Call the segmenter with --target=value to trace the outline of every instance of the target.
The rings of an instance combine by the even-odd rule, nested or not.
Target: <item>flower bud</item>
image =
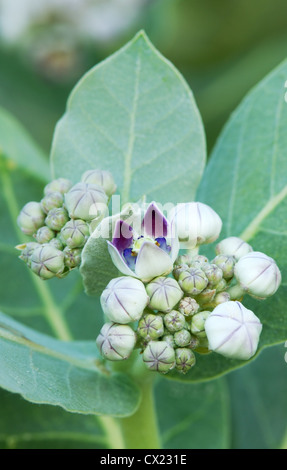
[[[217,244],[215,250],[217,255],[223,254],[226,255],[232,256],[237,260],[238,260],[243,256],[253,251],[252,247],[247,243],[243,240],[237,237],[228,237]]]
[[[211,312],[205,324],[205,329],[209,344],[210,350],[214,351],[226,357],[235,359],[246,360],[250,359],[255,353],[257,349],[262,326],[259,320],[252,311],[247,309],[238,301],[230,301],[219,305]]]
[[[151,370],[157,371],[162,373],[166,373],[175,367],[175,351],[167,342],[163,341],[150,341],[147,346],[143,353],[143,360],[147,367]]]
[[[208,258],[202,255],[193,255],[189,264],[190,267],[194,268],[198,268],[204,270],[208,265]]]
[[[124,324],[136,321],[140,319],[149,300],[144,285],[140,280],[127,276],[123,276],[111,280],[101,295],[101,305],[104,313],[110,320]]]
[[[153,340],[155,340],[161,337],[164,333],[164,329],[163,320],[161,316],[159,315],[149,314],[145,314],[140,320],[138,326],[138,332],[141,337],[148,340],[148,341]]]
[[[260,252],[252,252],[239,259],[235,266],[235,276],[241,287],[251,295],[263,299],[272,295],[276,292],[281,282],[281,273],[275,261],[270,257]]]
[[[47,214],[52,209],[61,207],[63,204],[64,199],[62,194],[59,192],[54,192],[46,195],[41,201],[41,207],[43,211]]]
[[[227,286],[227,283],[225,279],[221,279],[221,281],[215,286],[216,288],[216,292],[221,292],[225,290]]]
[[[221,269],[215,264],[211,264],[209,263],[205,266],[201,268],[204,272],[208,280],[208,287],[212,288],[218,284],[221,280],[223,277],[223,273]]]
[[[196,300],[190,297],[185,297],[180,301],[178,309],[180,311],[179,312],[186,316],[191,316],[195,314],[199,309],[199,305]]]
[[[45,221],[45,215],[41,207],[40,203],[32,201],[27,203],[22,209],[17,219],[18,226],[20,227],[21,231],[27,235],[33,235],[37,230],[39,228],[43,226]]]
[[[61,208],[57,208],[50,210],[45,220],[46,225],[51,229],[56,231],[60,231],[62,227],[66,224],[69,219],[67,211],[62,207]]]
[[[225,302],[230,301],[230,295],[226,292],[221,292],[217,294],[216,295],[213,300],[213,302],[216,306],[220,304]]]
[[[233,256],[225,255],[218,255],[213,259],[212,263],[216,265],[222,270],[224,280],[229,280],[233,277],[234,273],[235,258]]]
[[[185,272],[189,270],[189,266],[186,264],[179,264],[181,265],[176,265],[173,270],[173,276],[178,282],[179,277],[182,272]]]
[[[174,349],[176,347],[173,334],[165,334],[162,338],[162,340],[166,342],[168,345]]]
[[[200,269],[192,268],[187,271],[181,273],[179,276],[178,282],[183,291],[189,294],[193,295],[197,295],[205,289],[208,283],[208,280],[204,272]]]
[[[86,241],[89,236],[89,227],[85,221],[78,219],[72,219],[67,222],[61,230],[61,234],[60,235],[61,239],[65,244],[71,248],[76,248],[83,247]]]
[[[72,183],[70,180],[63,178],[59,178],[52,181],[44,187],[44,194],[47,195],[51,193],[58,192],[62,193],[60,194],[65,194],[72,187]]]
[[[39,228],[35,235],[35,240],[36,238],[37,242],[41,244],[50,242],[55,236],[55,232],[48,227],[46,226],[42,226],[44,227]]]
[[[197,301],[202,305],[209,303],[213,301],[216,294],[216,289],[211,289],[205,288],[197,297]]]
[[[187,329],[183,329],[174,333],[174,340],[177,346],[182,347],[188,346],[191,344],[191,340],[192,338],[190,333]]]
[[[40,245],[40,246],[34,250],[31,256],[31,270],[36,274],[43,279],[49,279],[56,276],[61,274],[64,270],[64,254],[49,244]]]
[[[70,217],[74,219],[81,219],[86,221],[90,221],[103,215],[106,211],[107,197],[102,187],[94,184],[88,184],[83,182],[75,185],[71,188],[69,192],[65,194],[65,205],[68,211]]]
[[[196,361],[195,355],[194,354],[190,349],[186,348],[179,348],[175,350],[176,369],[185,374],[186,373],[195,365]]]
[[[21,249],[21,255],[18,257],[21,259],[30,267],[31,265],[31,257],[36,248],[40,247],[41,245],[38,243],[34,242],[30,242],[28,243],[15,248],[20,249]]]
[[[192,317],[191,326],[191,332],[195,335],[200,338],[205,338],[206,336],[205,329],[205,325],[206,321],[210,314],[210,311],[203,311],[198,313]]]
[[[133,351],[136,341],[136,335],[134,331],[128,325],[124,325],[113,323],[106,323],[102,328],[98,337],[96,341],[97,346],[102,356],[109,360],[113,361],[117,361],[127,359]]]
[[[59,237],[59,233],[56,237],[50,240],[49,245],[53,246],[54,247],[59,250],[63,250],[64,246],[62,242]]]
[[[96,169],[94,170],[89,170],[85,172],[82,176],[81,181],[85,183],[94,184],[95,184],[102,187],[107,195],[108,197],[112,196],[116,190],[116,186],[112,175],[109,171]]]
[[[67,246],[66,246],[63,251],[65,263],[65,266],[70,269],[72,269],[77,267],[81,264],[81,260],[82,248],[71,248]]]
[[[172,332],[173,333],[180,330],[184,328],[185,324],[185,318],[183,314],[175,310],[173,310],[165,315],[164,316],[164,323],[168,331]]]
[[[146,286],[146,290],[148,295],[150,299],[149,303],[149,307],[152,309],[163,312],[170,312],[173,308],[180,300],[182,298],[183,294],[178,284],[174,279],[161,276],[156,278]]]
[[[220,233],[222,227],[222,223],[221,219],[213,209],[207,205],[199,202],[193,202],[189,203],[183,203],[179,204],[170,212],[169,217],[175,224],[181,246],[185,248],[192,248],[198,245],[203,244],[210,243],[217,239]]]

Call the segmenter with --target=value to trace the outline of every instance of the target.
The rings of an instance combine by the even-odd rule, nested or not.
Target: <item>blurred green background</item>
[[[222,127],[234,109],[248,91],[274,67],[287,57],[287,1],[281,0],[136,0],[0,0],[0,105],[16,116],[46,153],[48,157],[55,124],[64,112],[68,95],[83,73],[123,45],[140,29],[144,29],[154,44],[182,73],[192,88],[204,122],[208,146],[210,152]],[[287,378],[283,344],[264,351],[257,361],[229,375],[222,382],[228,390],[229,413],[226,419],[226,437],[221,446],[237,448],[263,448],[286,447]],[[1,391],[2,400],[6,403],[7,420],[2,410],[2,430],[0,421],[0,446],[2,433],[14,435],[19,426],[19,413],[11,419],[10,411],[18,402],[23,416],[23,407],[27,408],[28,415],[52,411],[43,407],[36,408],[19,398]],[[54,410],[56,418],[61,419],[62,410]],[[165,413],[163,409],[159,419],[164,421]],[[206,442],[206,448],[216,444]],[[7,427],[7,422],[11,423],[11,431]]]

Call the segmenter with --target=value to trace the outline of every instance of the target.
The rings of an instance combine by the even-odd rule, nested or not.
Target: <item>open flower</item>
[[[144,282],[148,282],[157,276],[166,275],[172,271],[174,262],[178,254],[179,248],[179,244],[178,239],[173,230],[173,224],[169,223],[155,203],[153,202],[148,207],[142,220],[141,220],[139,233],[131,226],[126,222],[122,220],[118,220],[115,227],[112,242],[108,242],[108,250],[115,265],[123,274],[141,279]]]

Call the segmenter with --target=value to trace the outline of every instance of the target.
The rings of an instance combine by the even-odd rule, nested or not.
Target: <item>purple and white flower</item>
[[[156,204],[153,201],[148,207],[136,230],[128,223],[123,220],[118,220],[115,226],[112,241],[108,241],[108,249],[113,262],[120,272],[128,276],[136,277],[144,282],[148,282],[157,276],[166,275],[172,271],[174,262],[179,252],[179,242],[174,229],[174,225],[167,220]]]

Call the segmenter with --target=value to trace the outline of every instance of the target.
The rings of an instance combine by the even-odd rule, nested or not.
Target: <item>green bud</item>
[[[50,210],[45,220],[46,225],[51,229],[56,231],[60,231],[62,227],[66,224],[69,219],[67,211],[63,208],[57,208]]]
[[[104,324],[96,341],[97,346],[102,356],[109,360],[114,361],[118,361],[127,359],[133,351],[136,341],[136,335],[130,326],[113,323],[112,322]]]
[[[174,269],[173,270],[173,275],[176,280],[178,280],[181,273],[187,271],[188,271],[189,267],[187,264],[179,264],[181,265],[176,265]]]
[[[29,243],[18,246],[20,247],[15,247],[18,249],[22,249],[21,254],[19,257],[22,261],[23,260],[30,268],[31,264],[31,257],[36,248],[40,247],[41,246],[39,243],[33,242],[29,242]]]
[[[167,342],[163,341],[150,341],[147,346],[143,353],[143,360],[147,367],[151,370],[157,371],[162,373],[166,373],[175,367],[175,351]]]
[[[208,258],[202,255],[193,255],[191,261],[189,264],[190,267],[203,269],[209,264],[208,262]]]
[[[69,192],[65,194],[65,205],[68,211],[70,217],[74,219],[81,219],[86,221],[90,221],[97,218],[101,217],[105,214],[107,207],[107,197],[102,187],[94,184],[88,184],[83,182],[75,185],[71,188]]]
[[[45,215],[41,207],[40,203],[32,201],[27,203],[22,209],[17,219],[18,226],[20,227],[21,231],[27,235],[33,235],[37,230],[39,228],[43,226],[45,221]]]
[[[163,319],[160,315],[146,314],[140,320],[138,326],[138,332],[142,338],[149,340],[153,340],[157,339],[163,335],[164,333]]]
[[[36,234],[35,233],[35,237],[38,243],[43,244],[43,243],[47,243],[55,237],[55,232],[48,227],[46,226],[42,226],[44,227],[39,228]]]
[[[222,271],[223,273],[223,277],[225,280],[229,280],[233,277],[234,273],[235,259],[233,256],[225,255],[219,255],[217,256],[216,256],[212,262],[212,263],[217,265]]]
[[[76,248],[83,247],[86,241],[89,236],[89,227],[85,221],[78,219],[73,219],[68,221],[61,230],[61,238],[64,243],[71,248]]]
[[[34,250],[31,256],[31,270],[36,274],[43,279],[49,279],[56,276],[61,274],[64,270],[64,254],[49,244],[40,245],[40,246]]]
[[[161,276],[156,278],[146,286],[146,290],[148,295],[150,299],[149,303],[149,307],[152,309],[163,312],[168,312],[172,310],[175,305],[179,302],[183,294],[178,284],[174,279]]]
[[[230,295],[226,292],[220,292],[214,297],[213,302],[216,306],[220,304],[225,302],[230,301]]]
[[[197,349],[200,343],[200,338],[196,337],[198,336],[192,335],[191,334],[191,339],[190,343],[189,348],[195,350]]]
[[[174,333],[174,340],[177,346],[182,347],[188,346],[191,344],[191,340],[192,338],[190,332],[186,329],[185,328],[181,330]]]
[[[204,338],[206,337],[205,328],[205,323],[211,312],[209,311],[203,311],[198,313],[192,317],[191,326],[191,332],[195,335],[200,338]]]
[[[59,192],[53,192],[55,193],[50,193],[45,196],[41,201],[41,206],[43,210],[47,215],[51,209],[62,207],[63,203],[63,199],[64,201],[63,195]]]
[[[81,264],[81,258],[82,248],[75,248],[73,249],[67,246],[66,246],[63,251],[64,256],[65,266],[70,269],[77,267]]]
[[[52,181],[44,187],[44,194],[47,195],[51,193],[60,192],[61,194],[65,194],[72,187],[72,183],[70,180],[63,178],[59,178],[57,179]]]
[[[183,314],[175,310],[173,310],[165,315],[164,316],[164,323],[166,327],[169,331],[173,333],[180,330],[184,328],[185,324],[185,318]]]
[[[162,340],[166,342],[168,345],[174,349],[176,347],[174,339],[174,336],[171,334],[165,334],[162,338]]]
[[[64,246],[62,242],[59,237],[59,233],[56,237],[50,240],[49,244],[59,250],[63,250]]]
[[[221,292],[225,290],[227,286],[227,283],[225,279],[221,279],[221,280],[215,287],[217,292]]]
[[[195,365],[196,361],[195,355],[194,354],[190,349],[186,348],[177,348],[175,352],[176,365],[176,369],[185,374],[186,373]]]
[[[199,305],[196,300],[190,297],[185,297],[180,301],[178,309],[180,311],[179,312],[186,316],[191,316],[195,314],[199,309]]]
[[[210,287],[211,288],[215,286],[220,282],[223,277],[223,273],[221,269],[216,264],[212,264],[208,263],[205,267],[202,268],[208,280],[208,287]]]
[[[109,171],[96,169],[94,170],[89,170],[85,172],[82,176],[81,181],[85,183],[94,184],[95,184],[102,187],[107,195],[110,197],[116,190],[116,186],[112,175]]]
[[[178,282],[183,291],[189,294],[193,295],[197,295],[205,289],[208,283],[208,280],[205,274],[201,269],[197,268],[193,268],[180,274]]]
[[[216,294],[216,289],[204,289],[197,297],[197,301],[202,305],[212,302]]]
[[[193,257],[194,256],[186,252],[186,254],[178,256],[175,262],[175,265],[185,265],[189,267],[192,261]]]

